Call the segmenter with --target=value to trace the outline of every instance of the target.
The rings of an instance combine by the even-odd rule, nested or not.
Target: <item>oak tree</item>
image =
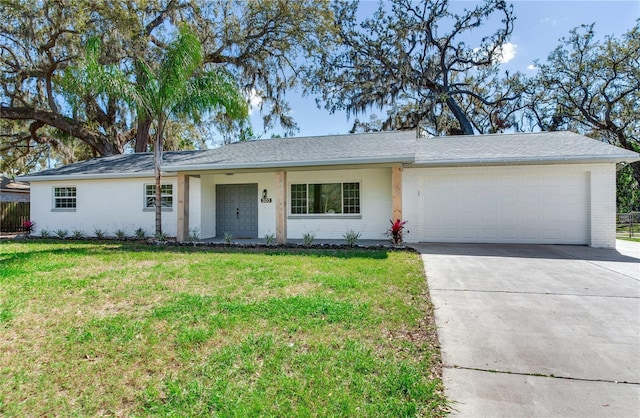
[[[586,25],[573,29],[568,37],[561,39],[560,45],[550,53],[545,62],[537,62],[538,74],[528,82],[527,92],[523,97],[527,118],[542,130],[573,130],[634,152],[640,152],[640,57],[640,19],[635,26],[618,38],[611,35],[599,40],[595,35],[594,24]],[[630,164],[636,190],[640,182],[640,162]]]
[[[300,62],[331,44],[333,15],[328,0],[304,0],[293,2],[282,0],[245,1],[233,0],[210,2],[202,0],[154,0],[119,2],[87,0],[13,0],[0,2],[0,99],[0,118],[3,122],[0,149],[0,157],[11,154],[22,154],[21,159],[7,159],[2,162],[25,161],[26,152],[53,150],[57,158],[68,155],[78,158],[121,153],[127,150],[148,151],[154,133],[150,117],[142,113],[132,119],[129,107],[120,98],[103,95],[99,100],[90,93],[73,103],[60,79],[66,67],[78,65],[84,54],[84,46],[90,37],[98,36],[102,42],[101,64],[117,66],[131,80],[145,86],[145,71],[136,64],[141,61],[153,63],[166,52],[173,30],[183,23],[188,23],[204,46],[203,64],[208,68],[223,67],[239,82],[247,99],[251,95],[259,97],[265,126],[279,124],[289,131],[297,129],[284,94],[300,82]],[[187,141],[166,141],[164,146],[194,146]],[[222,132],[237,125],[223,119],[218,127]],[[176,126],[178,133],[190,129]],[[236,134],[226,132],[229,138]]]
[[[476,130],[472,121],[472,113],[474,108],[496,106],[503,102],[515,99],[517,95],[507,89],[477,88],[490,76],[494,76],[513,27],[514,17],[512,7],[502,0],[486,0],[467,9],[459,10],[447,0],[431,0],[420,2],[409,0],[393,0],[380,3],[374,15],[359,22],[355,19],[358,3],[336,2],[334,13],[339,22],[340,46],[319,56],[308,70],[313,81],[310,91],[320,94],[322,103],[332,112],[343,109],[350,113],[360,113],[374,106],[390,111],[384,125],[388,129],[413,129],[420,126],[433,128],[435,134],[450,133],[474,134]]]

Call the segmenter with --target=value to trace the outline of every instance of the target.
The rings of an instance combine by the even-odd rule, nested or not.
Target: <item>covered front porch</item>
[[[226,242],[225,238],[248,243],[264,243],[265,235],[274,236],[277,244],[303,243],[303,234],[308,233],[315,235],[314,243],[344,244],[344,234],[349,230],[360,234],[359,242],[375,245],[389,244],[384,234],[389,226],[389,219],[402,219],[402,178],[403,168],[399,163],[366,167],[327,167],[308,169],[302,168],[270,170],[198,171],[177,173],[177,215],[177,241],[187,241],[195,233],[203,240],[214,242]],[[330,186],[339,187],[338,201],[331,204],[325,202],[322,210],[318,212],[318,203],[314,205],[312,193],[307,196],[305,191]],[[295,194],[292,207],[292,185]]]

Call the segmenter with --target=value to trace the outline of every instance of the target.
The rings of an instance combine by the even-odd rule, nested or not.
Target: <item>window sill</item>
[[[76,212],[76,208],[53,208],[52,207],[51,212]]]
[[[155,208],[143,208],[143,212],[155,212]],[[163,208],[162,207],[161,212],[171,212],[174,210],[171,208]]]
[[[362,214],[306,214],[302,215],[294,214],[292,215],[288,215],[288,219],[362,219]]]

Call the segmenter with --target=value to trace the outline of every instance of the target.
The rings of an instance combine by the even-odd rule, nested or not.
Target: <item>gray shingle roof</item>
[[[417,142],[415,163],[429,165],[443,164],[498,163],[535,162],[554,162],[607,159],[637,159],[638,155],[629,151],[568,131],[548,132],[505,134],[480,135],[449,137],[439,137],[424,139]]]
[[[272,139],[237,143],[192,154],[182,153],[174,153],[166,159],[164,165],[169,170],[173,167],[189,166],[226,167],[266,166],[271,167],[337,164],[356,162],[412,162],[414,157],[416,137],[415,132],[388,132],[347,135]]]
[[[186,170],[221,170],[251,168],[306,167],[314,166],[377,163],[397,163],[434,166],[443,165],[498,164],[609,161],[634,161],[640,159],[638,154],[570,132],[555,132],[441,137],[416,139],[414,131],[272,139],[237,143],[209,150],[164,152],[163,170],[168,172]],[[153,157],[151,153],[117,155],[94,159],[32,174],[23,178],[33,181],[58,178],[97,178],[147,176],[153,172]]]
[[[4,175],[0,175],[0,189],[2,190],[20,192],[27,192],[30,190],[30,186],[28,182],[16,181]]]

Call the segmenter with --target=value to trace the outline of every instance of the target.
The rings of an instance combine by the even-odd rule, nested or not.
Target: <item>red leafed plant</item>
[[[387,230],[386,235],[389,236],[393,244],[396,245],[402,243],[402,237],[405,225],[408,221],[402,221],[398,219],[396,221],[390,220],[392,226]]]
[[[23,229],[27,234],[31,233],[35,225],[35,222],[31,220],[24,220],[22,224]]]

